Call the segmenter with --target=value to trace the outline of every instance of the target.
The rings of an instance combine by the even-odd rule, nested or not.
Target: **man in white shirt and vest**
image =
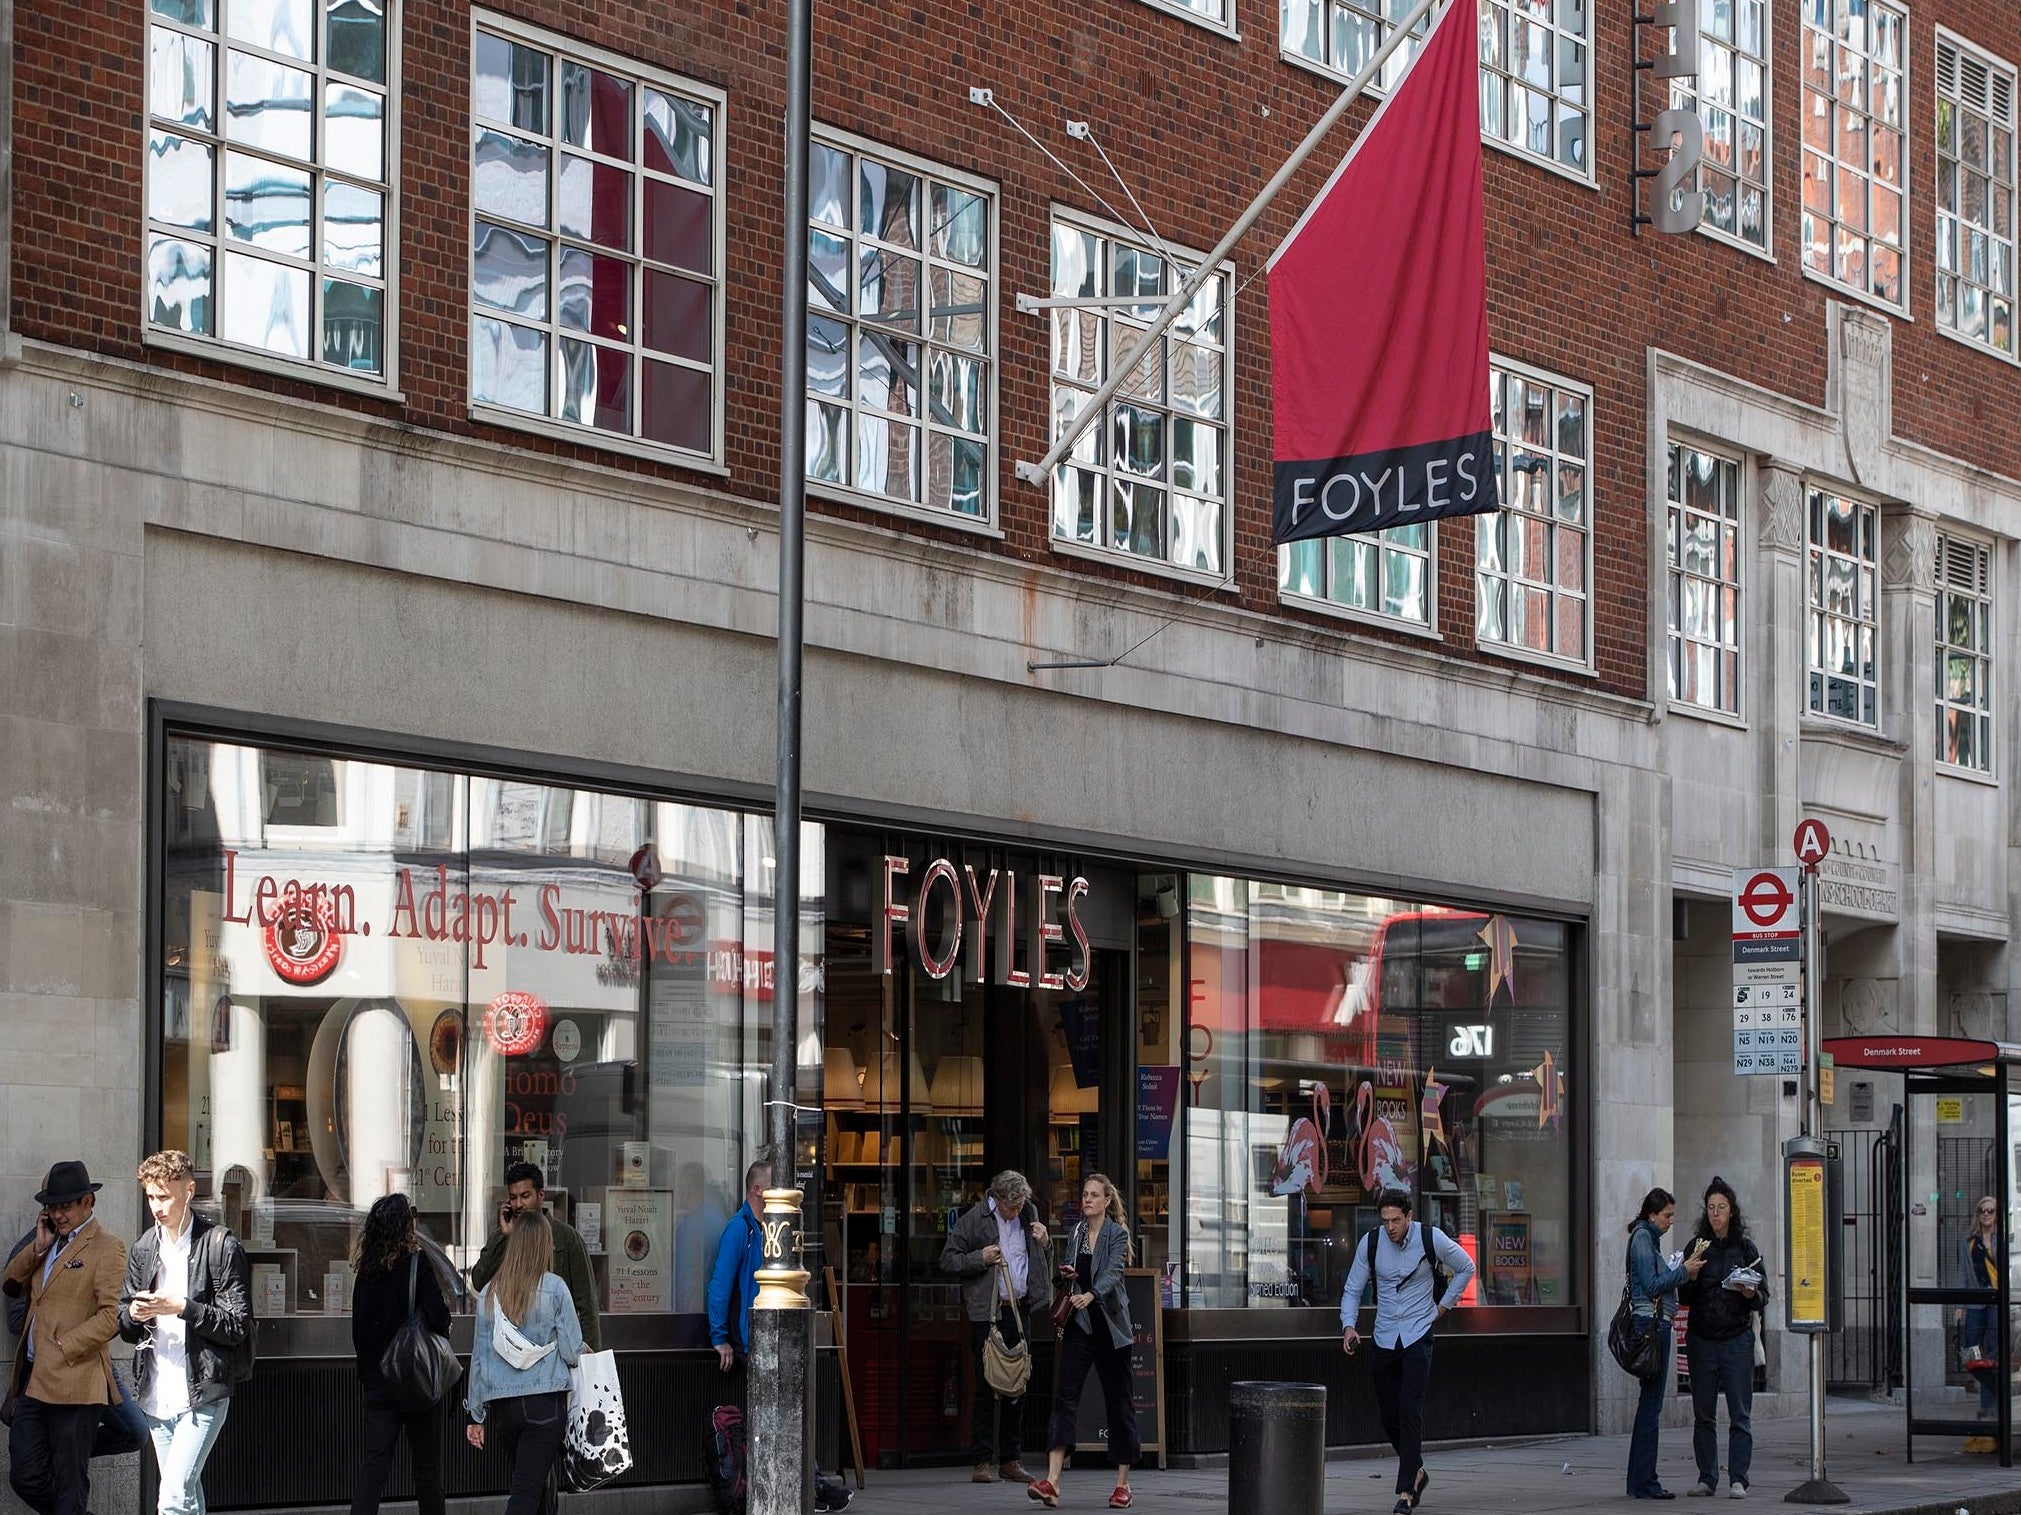
[[[136,1345],[135,1376],[138,1401],[147,1420],[158,1466],[160,1515],[204,1515],[203,1468],[225,1421],[234,1387],[251,1376],[253,1359],[250,1267],[243,1248],[229,1230],[193,1212],[194,1168],[187,1154],[172,1149],[145,1158],[137,1173],[155,1223],[130,1250],[119,1312],[121,1336]]]
[[[1356,1325],[1364,1289],[1373,1277],[1376,1313],[1371,1343],[1375,1392],[1384,1433],[1399,1455],[1394,1515],[1412,1515],[1429,1479],[1422,1460],[1423,1405],[1432,1362],[1433,1330],[1438,1319],[1456,1306],[1475,1273],[1475,1263],[1455,1241],[1430,1223],[1413,1223],[1411,1195],[1390,1189],[1377,1200],[1380,1225],[1359,1240],[1342,1295],[1343,1350],[1352,1356],[1362,1339]],[[1438,1292],[1436,1276],[1442,1270],[1448,1277],[1442,1294]]]

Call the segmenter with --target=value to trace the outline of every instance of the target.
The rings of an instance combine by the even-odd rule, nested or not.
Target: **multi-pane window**
[[[1906,307],[1905,260],[1907,10],[1884,0],[1802,0],[1804,175],[1802,234],[1804,267],[1887,303]]]
[[[1054,475],[1053,539],[1219,576],[1225,571],[1228,550],[1229,276],[1225,271],[1205,283],[1186,309],[1132,366],[1102,421],[1089,425]],[[1052,293],[1057,298],[1094,300],[1142,297],[1144,304],[1051,310],[1052,410],[1056,437],[1136,346],[1166,301],[1191,272],[1126,238],[1056,218],[1052,230]]]
[[[1315,600],[1420,626],[1429,625],[1432,581],[1431,528],[1423,522],[1372,533],[1299,541],[1279,549],[1279,590],[1284,595]]]
[[[1591,67],[1589,54],[1590,20],[1588,0],[1480,0],[1481,118],[1486,135],[1583,175],[1591,173],[1589,150]]]
[[[1280,43],[1282,50],[1349,78],[1358,75],[1396,24],[1412,10],[1411,0],[1280,0]],[[1419,44],[1411,40],[1398,47],[1385,62],[1377,86],[1390,90],[1402,75]],[[1429,22],[1420,22],[1415,31],[1421,38],[1427,31]]]
[[[1698,113],[1703,130],[1703,150],[1697,185],[1704,195],[1704,226],[1752,248],[1766,250],[1769,238],[1769,0],[1722,0],[1699,10],[1700,46],[1697,76],[1672,81],[1672,105]]]
[[[1739,714],[1739,597],[1740,593],[1739,466],[1733,460],[1692,447],[1670,445],[1667,476],[1668,582],[1668,694],[1673,701],[1732,715]]]
[[[690,85],[576,52],[555,40],[486,17],[475,32],[472,84],[471,396],[473,404],[600,434],[714,457],[720,288],[720,97]]]
[[[1874,506],[1813,489],[1808,496],[1808,707],[1811,712],[1870,726],[1878,726],[1877,673],[1878,614],[1877,573],[1879,516]]]
[[[1590,405],[1588,393],[1557,380],[1496,365],[1489,371],[1496,464],[1505,508],[1477,517],[1477,635],[1479,642],[1500,644],[1576,663],[1588,662],[1588,583],[1590,536]]]
[[[388,271],[393,254],[391,27],[385,0],[152,0],[149,33],[145,309],[151,330],[206,338],[269,357],[383,379],[388,358]]]
[[[1150,4],[1196,18],[1219,29],[1228,30],[1232,25],[1230,10],[1232,0],[1149,0]]]
[[[992,516],[990,448],[994,339],[992,311],[992,200],[985,186],[889,157],[859,145],[821,140],[812,149],[810,185],[807,478],[901,505],[979,521]]]
[[[1989,774],[1992,770],[1991,713],[1992,649],[1992,609],[1990,552],[1984,544],[1940,534],[1937,545],[1937,761]]]
[[[1940,33],[1937,46],[1936,119],[1937,181],[1936,310],[1939,325],[2011,357],[2015,352],[2015,74],[2013,69]]]

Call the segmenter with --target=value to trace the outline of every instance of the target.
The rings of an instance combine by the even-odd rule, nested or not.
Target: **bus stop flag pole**
[[[1821,1041],[1818,880],[1814,862],[1806,860],[1799,884],[1803,939],[1804,1059],[1800,1105],[1800,1137],[1784,1144],[1785,1244],[1785,1291],[1790,1329],[1807,1333],[1809,1398],[1810,1463],[1808,1480],[1785,1496],[1785,1503],[1821,1505],[1847,1504],[1851,1499],[1827,1477],[1824,1423],[1826,1365],[1824,1336],[1831,1324],[1830,1298],[1840,1285],[1829,1273],[1828,1226],[1837,1218],[1829,1213],[1826,1149],[1813,1130],[1821,1098]]]

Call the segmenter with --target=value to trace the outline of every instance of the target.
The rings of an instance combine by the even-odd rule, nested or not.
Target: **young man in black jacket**
[[[202,1470],[225,1420],[233,1388],[251,1377],[253,1357],[250,1269],[244,1250],[229,1230],[193,1212],[194,1170],[188,1154],[170,1149],[144,1159],[137,1173],[155,1223],[130,1248],[119,1312],[120,1335],[140,1348],[135,1357],[136,1387],[158,1461],[160,1515],[205,1515]]]

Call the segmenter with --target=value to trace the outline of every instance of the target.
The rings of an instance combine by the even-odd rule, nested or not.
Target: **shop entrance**
[[[970,1455],[977,1372],[959,1281],[939,1268],[950,1225],[982,1197],[993,1174],[1014,1167],[1029,1178],[1040,1215],[1057,1235],[1072,1216],[1084,1173],[1107,1171],[1134,1206],[1136,1041],[1133,1031],[1130,950],[1093,939],[1081,950],[1071,931],[1041,950],[1056,978],[1086,976],[1081,987],[996,982],[994,939],[979,982],[962,959],[936,977],[932,957],[954,950],[954,936],[937,908],[926,923],[923,963],[917,927],[893,926],[889,959],[877,962],[870,929],[831,914],[825,953],[823,1264],[833,1270],[846,1332],[849,1368],[866,1461],[883,1466],[958,1464]],[[998,860],[1000,891],[1014,875],[1022,910],[1037,871]],[[1030,1433],[1038,1436],[1044,1394],[1028,1402]],[[896,891],[916,904],[917,863]]]

